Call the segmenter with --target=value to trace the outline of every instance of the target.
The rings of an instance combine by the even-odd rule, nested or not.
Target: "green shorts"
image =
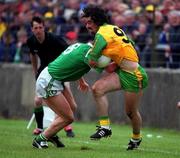
[[[118,74],[120,81],[122,89],[126,91],[135,92],[139,92],[139,90],[144,89],[146,86],[147,88],[148,82],[148,78],[147,74],[144,69],[140,66],[133,72],[129,72],[119,69],[115,72]]]

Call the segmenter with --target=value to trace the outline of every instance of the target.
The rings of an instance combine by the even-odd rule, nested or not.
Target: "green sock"
[[[46,141],[47,139],[43,134],[39,134],[36,138],[37,141]]]

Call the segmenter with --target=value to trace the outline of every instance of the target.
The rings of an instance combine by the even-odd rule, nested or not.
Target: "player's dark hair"
[[[31,23],[31,27],[33,27],[33,22],[38,22],[36,23],[43,24],[44,26],[44,21],[41,17],[37,16],[34,16],[32,19]]]
[[[88,5],[83,9],[82,18],[85,17],[90,17],[96,25],[100,26],[104,24],[105,23],[109,23],[108,16],[105,11],[105,10],[96,5],[90,4]]]

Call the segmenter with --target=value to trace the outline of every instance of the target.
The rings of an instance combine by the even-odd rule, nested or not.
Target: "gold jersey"
[[[110,57],[112,60],[118,64],[123,60],[121,59],[126,59],[134,62],[138,62],[139,61],[137,53],[134,47],[126,35],[123,31],[123,30],[116,26],[112,25],[104,24],[106,25],[101,26],[98,31],[96,35],[99,35],[103,37],[103,38],[106,42],[106,46],[102,51],[101,53],[106,56]],[[98,39],[99,38],[95,39],[98,40]]]

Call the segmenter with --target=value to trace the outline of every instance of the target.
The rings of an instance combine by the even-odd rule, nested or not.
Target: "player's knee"
[[[136,110],[128,110],[130,111],[126,111],[127,116],[132,120],[133,119],[135,119],[139,117],[139,112]]]
[[[35,97],[34,101],[35,103],[36,108],[37,107],[42,106],[42,98]]]
[[[104,93],[102,87],[98,85],[93,85],[92,87],[92,91],[94,96],[97,97],[104,95]]]
[[[77,105],[75,101],[73,101],[69,103],[72,111],[75,112],[77,108]]]
[[[75,112],[77,108],[77,104],[75,103],[73,103],[72,107],[71,107],[73,112]]]
[[[133,114],[132,111],[126,111],[126,115],[130,118],[128,119],[132,119],[133,118]]]
[[[74,120],[75,119],[73,115],[70,115],[66,117],[66,120],[67,124],[71,124]]]

